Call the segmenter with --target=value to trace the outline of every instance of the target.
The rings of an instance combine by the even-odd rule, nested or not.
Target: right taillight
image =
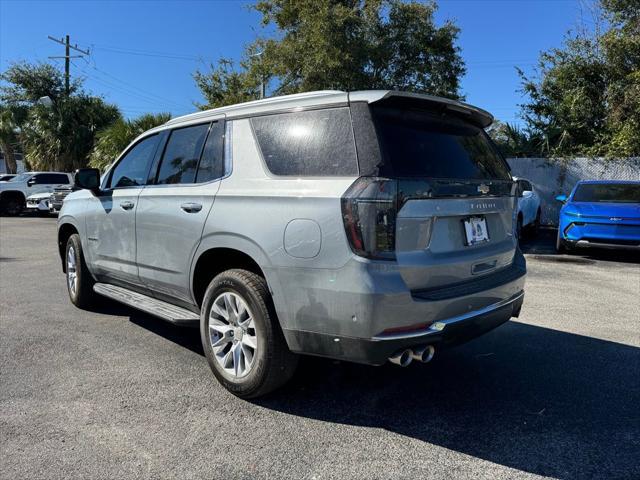
[[[341,199],[342,213],[346,234],[352,249],[359,256],[375,259],[395,260],[395,241],[396,219],[398,207],[398,189],[396,180],[374,177],[359,177],[345,193]]]

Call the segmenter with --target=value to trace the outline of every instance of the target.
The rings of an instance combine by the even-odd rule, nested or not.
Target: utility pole
[[[70,39],[69,35],[66,35],[64,40],[55,38],[51,36],[48,36],[48,39],[65,46],[65,56],[53,56],[47,57],[51,59],[64,58],[65,60],[65,92],[67,96],[70,94],[70,58],[82,58],[85,54],[86,56],[90,55],[88,48],[86,51],[78,48],[77,44],[73,45],[70,44]],[[79,52],[84,55],[70,55],[70,50],[72,49]]]

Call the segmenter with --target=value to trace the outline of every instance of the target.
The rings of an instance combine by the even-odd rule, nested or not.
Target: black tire
[[[521,241],[523,237],[523,220],[521,215],[519,215],[517,219],[516,232],[517,237],[518,241]]]
[[[533,236],[537,236],[539,234],[541,219],[541,211],[542,210],[538,209],[535,220],[532,227],[532,232],[531,232]]]
[[[556,251],[559,253],[567,253],[571,250],[570,249],[566,242],[561,238],[560,231],[558,231],[556,242]]]
[[[2,211],[2,213],[8,216],[18,216],[24,210],[25,206],[25,202],[18,195],[12,195],[2,199],[0,208]]]
[[[65,266],[67,288],[71,302],[76,306],[80,308],[86,308],[94,303],[96,296],[93,290],[94,280],[86,265],[82,249],[80,238],[78,234],[72,234],[69,238],[66,245],[64,258]],[[75,271],[71,272],[69,266],[70,249],[74,249],[71,254],[75,260]],[[75,273],[75,290],[71,286],[71,282],[69,278],[72,273]]]
[[[201,311],[201,337],[204,351],[210,367],[218,381],[229,391],[240,398],[254,398],[265,395],[286,383],[294,374],[299,357],[289,350],[278,322],[265,278],[249,271],[238,269],[232,269],[221,273],[212,280],[205,293]],[[225,371],[212,347],[210,328],[210,313],[215,301],[225,293],[236,294],[247,306],[253,319],[255,328],[252,329],[256,338],[257,348],[254,352],[248,371],[244,376],[236,376]],[[237,335],[232,344],[227,343],[230,349],[238,342]],[[225,355],[224,348],[217,351],[221,356]]]

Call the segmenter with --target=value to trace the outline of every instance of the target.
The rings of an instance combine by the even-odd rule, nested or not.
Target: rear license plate
[[[489,241],[489,235],[486,224],[486,219],[483,217],[471,217],[471,218],[464,220],[464,225],[466,237],[467,245],[474,245]]]

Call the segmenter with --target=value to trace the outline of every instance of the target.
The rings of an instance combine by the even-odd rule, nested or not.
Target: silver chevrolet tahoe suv
[[[79,307],[90,307],[96,293],[177,324],[199,323],[204,353],[215,376],[230,392],[245,398],[260,396],[283,384],[292,376],[300,353],[375,365],[429,362],[437,350],[475,337],[520,314],[526,269],[514,232],[516,192],[508,166],[483,130],[493,121],[491,115],[480,109],[444,98],[390,91],[323,91],[266,99],[179,117],[136,138],[100,179],[98,170],[82,169],[75,173],[76,190],[65,199],[58,221],[58,245],[71,301]]]

